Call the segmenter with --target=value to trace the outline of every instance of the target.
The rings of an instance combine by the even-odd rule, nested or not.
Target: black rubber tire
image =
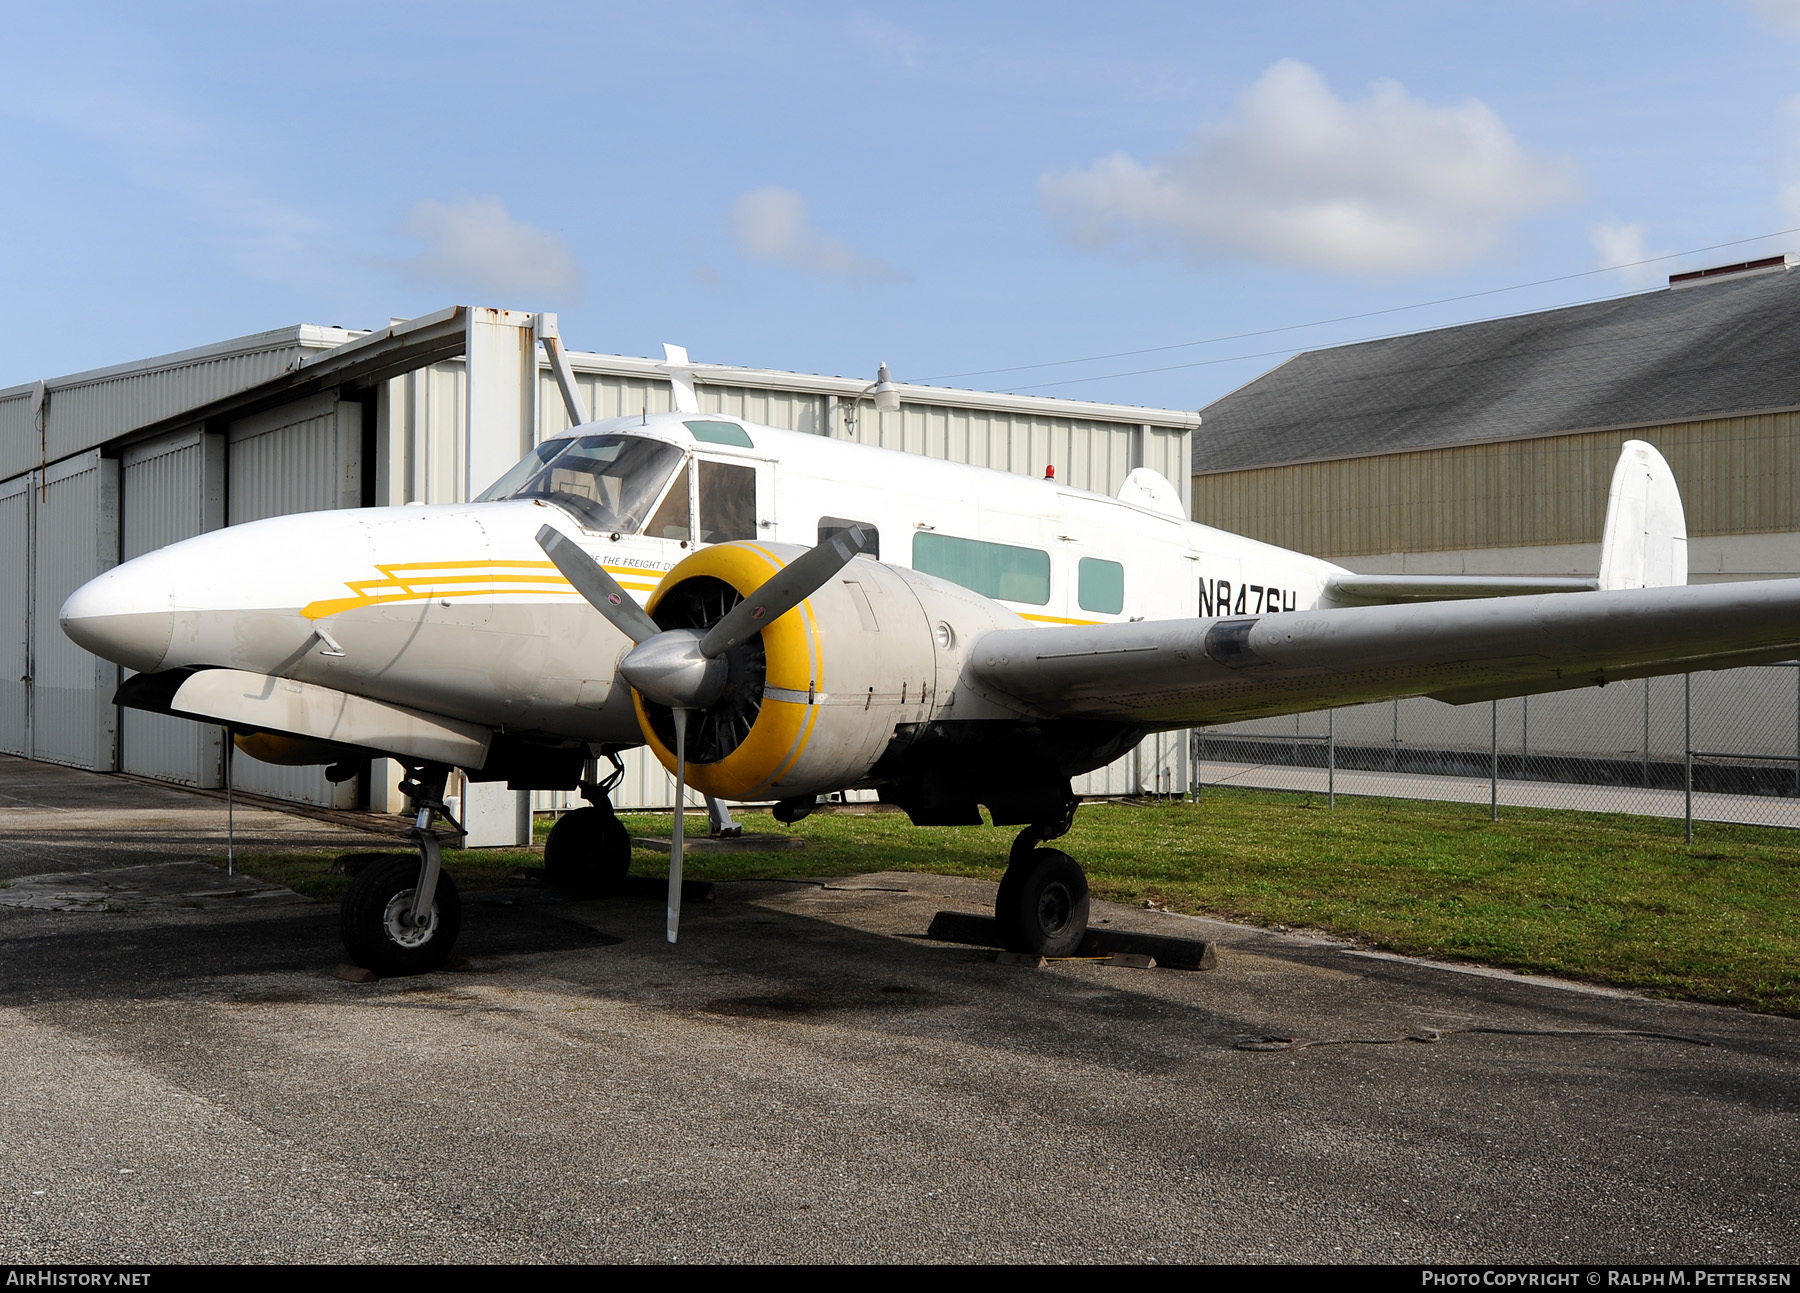
[[[1049,957],[1074,955],[1086,932],[1090,906],[1088,886],[1083,870],[1068,854],[1049,848],[1036,848],[1009,866],[1001,882],[995,912],[1005,944],[1010,951]]]
[[[610,812],[590,805],[561,815],[546,837],[544,857],[546,883],[552,887],[587,894],[615,892],[621,888],[631,863],[631,841],[625,826]]]
[[[433,901],[435,921],[424,938],[415,943],[390,922],[390,908],[397,908],[403,899],[408,905],[417,883],[420,861],[415,857],[397,856],[366,866],[355,876],[341,904],[341,927],[344,945],[353,962],[385,978],[425,973],[440,969],[447,961],[460,932],[461,902],[455,883],[448,873],[440,870]]]

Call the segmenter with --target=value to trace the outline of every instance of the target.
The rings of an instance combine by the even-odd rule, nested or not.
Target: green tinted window
[[[1120,563],[1094,558],[1081,558],[1078,568],[1078,601],[1081,609],[1107,614],[1120,614],[1123,607],[1124,573]]]
[[[688,421],[684,423],[698,441],[747,448],[753,448],[752,440],[741,427],[733,423],[717,421]]]
[[[1050,596],[1050,558],[1041,550],[966,539],[920,531],[914,534],[912,560],[913,568],[948,580],[994,599],[1040,605],[1048,603]]]

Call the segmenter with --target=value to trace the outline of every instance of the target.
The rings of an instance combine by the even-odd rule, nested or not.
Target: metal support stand
[[[222,728],[224,735],[223,769],[227,802],[227,823],[228,827],[227,850],[227,874],[229,878],[235,874],[234,862],[235,826],[232,766],[235,747],[229,726]]]
[[[1684,731],[1685,767],[1685,841],[1691,845],[1693,839],[1693,747],[1691,724],[1691,674],[1684,674]]]
[[[1335,809],[1335,709],[1330,709],[1328,715],[1327,749],[1328,793],[1328,809]]]
[[[1497,822],[1498,818],[1497,801],[1498,768],[1498,701],[1491,701],[1490,788],[1490,820]]]
[[[723,801],[709,795],[705,797],[709,817],[710,833],[713,837],[740,837],[743,833],[743,827],[731,815],[727,806]]]

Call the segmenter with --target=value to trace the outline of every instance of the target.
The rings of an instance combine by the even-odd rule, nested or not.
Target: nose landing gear
[[[345,948],[354,962],[384,977],[417,974],[439,969],[447,960],[461,928],[460,898],[452,878],[441,870],[440,844],[430,828],[434,815],[441,813],[460,833],[462,828],[442,801],[449,769],[440,765],[409,767],[409,775],[400,788],[416,806],[415,824],[409,833],[421,850],[418,864],[399,857],[371,864],[356,875],[341,904],[341,928]]]
[[[1089,894],[1085,873],[1072,857],[1062,851],[1039,846],[1045,841],[1063,836],[1070,828],[1079,799],[1071,795],[1060,818],[1028,827],[1014,841],[996,901],[996,917],[1008,950],[1050,957],[1073,955],[1085,936],[1089,913]]]

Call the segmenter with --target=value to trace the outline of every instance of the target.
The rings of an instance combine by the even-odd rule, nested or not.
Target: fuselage
[[[615,684],[616,665],[630,644],[576,595],[534,540],[547,522],[575,539],[639,600],[647,599],[665,573],[698,548],[730,540],[811,546],[832,529],[854,523],[875,534],[879,561],[960,584],[994,603],[1001,622],[1064,625],[1313,609],[1335,565],[1191,522],[1163,510],[1012,473],[769,428],[722,416],[661,414],[586,424],[547,441],[478,502],[300,514],[265,520],[193,538],[123,564],[78,591],[62,609],[65,628],[81,644],[136,671],[221,667],[295,679],[522,733],[628,746],[643,739],[627,687]]]

